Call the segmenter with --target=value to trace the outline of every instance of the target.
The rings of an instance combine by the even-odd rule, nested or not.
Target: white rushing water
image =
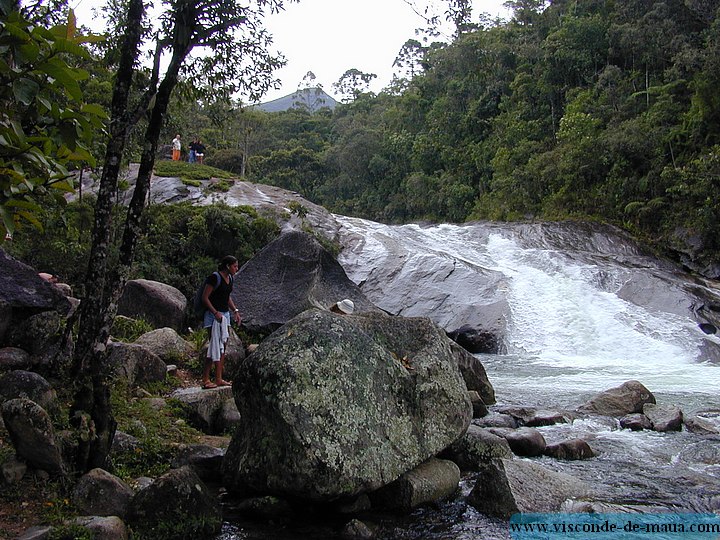
[[[697,407],[720,406],[720,366],[700,360],[703,340],[719,340],[705,335],[690,316],[651,310],[622,299],[616,293],[623,284],[623,270],[580,263],[554,250],[522,247],[506,230],[479,234],[473,226],[440,225],[422,228],[416,225],[388,226],[351,218],[339,218],[347,231],[361,234],[366,240],[345,258],[355,260],[347,274],[357,282],[362,282],[371,274],[374,266],[392,256],[391,249],[406,253],[406,258],[428,256],[451,259],[466,267],[491,270],[503,274],[502,288],[509,305],[505,343],[507,355],[483,355],[482,359],[498,395],[498,401],[507,400],[520,404],[536,404],[562,406],[578,405],[578,400],[631,379],[639,380],[657,395],[669,395],[682,406]],[[473,299],[462,298],[463,302],[473,304]]]
[[[720,368],[700,360],[701,343],[707,338],[694,320],[671,313],[654,312],[619,298],[616,294],[597,288],[596,279],[597,267],[572,265],[558,259],[557,254],[546,250],[519,248],[513,240],[491,235],[487,247],[488,253],[495,263],[495,268],[507,276],[511,315],[506,338],[508,350],[525,369],[526,379],[516,383],[522,388],[565,393],[595,391],[618,385],[630,379],[637,379],[657,394],[702,394],[711,399],[717,397],[720,386]]]

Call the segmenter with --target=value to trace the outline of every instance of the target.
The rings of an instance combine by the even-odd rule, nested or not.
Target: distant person
[[[188,157],[188,162],[191,163],[195,163],[197,158],[196,153],[197,155],[197,143],[198,143],[197,139],[193,139],[190,143],[188,147],[189,148]]]
[[[215,272],[207,277],[202,297],[203,304],[206,308],[203,321],[203,327],[208,329],[208,334],[210,340],[202,377],[203,388],[207,389],[222,386],[230,386],[232,383],[223,379],[223,373],[227,342],[229,337],[231,314],[234,321],[239,325],[241,321],[241,316],[231,297],[231,293],[233,289],[233,276],[238,270],[238,260],[229,254],[223,258],[218,266],[218,272]],[[210,375],[213,365],[215,369],[215,382],[211,382]]]
[[[198,138],[195,146],[197,162],[200,164],[204,164],[203,163],[205,152],[205,147],[202,143],[200,139]]]
[[[175,138],[172,141],[172,161],[179,161],[180,159],[182,146],[181,142],[181,138],[180,134],[176,134]]]
[[[329,309],[332,312],[343,315],[348,314],[353,314],[355,307],[353,301],[349,299],[344,299],[332,305]]]

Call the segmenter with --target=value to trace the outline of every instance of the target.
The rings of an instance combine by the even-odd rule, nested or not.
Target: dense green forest
[[[589,218],[613,222],[670,250],[693,243],[708,260],[716,260],[720,245],[718,237],[720,170],[720,26],[717,1],[705,0],[555,0],[549,3],[527,0],[508,3],[515,9],[512,21],[460,25],[453,43],[425,45],[410,39],[398,58],[408,73],[378,95],[356,91],[352,100],[330,112],[311,114],[302,110],[266,114],[247,108],[219,109],[217,105],[178,110],[166,132],[198,132],[209,146],[207,163],[244,174],[252,181],[274,184],[292,190],[336,212],[392,223],[420,220],[445,221]]]
[[[720,241],[718,237],[720,170],[720,12],[716,0],[511,0],[512,17],[507,21],[489,20],[467,10],[468,1],[442,1],[455,31],[448,43],[410,39],[397,54],[397,78],[378,95],[365,90],[371,75],[352,70],[336,89],[344,93],[343,103],[333,111],[310,112],[301,108],[279,113],[265,113],[237,101],[215,101],[180,82],[171,102],[161,140],[169,142],[175,133],[201,137],[207,149],[205,163],[234,173],[248,180],[286,187],[335,212],[390,223],[425,221],[596,219],[611,222],[654,244],[660,250],[706,269],[720,258]],[[109,106],[114,50],[111,43],[92,45],[98,61],[83,64],[92,75],[80,83],[87,100]],[[137,159],[141,150],[142,121],[130,136],[131,159]],[[102,138],[95,138],[95,156],[102,156]]]

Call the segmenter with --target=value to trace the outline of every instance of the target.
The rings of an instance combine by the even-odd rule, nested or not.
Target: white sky
[[[401,47],[408,39],[415,38],[415,29],[424,26],[423,21],[403,0],[300,0],[300,3],[287,4],[284,11],[267,19],[266,25],[273,35],[275,46],[286,57],[287,65],[275,74],[282,80],[282,89],[275,91],[270,91],[264,101],[284,96],[295,91],[308,71],[312,71],[318,82],[328,94],[334,95],[333,85],[348,69],[355,68],[363,72],[377,74],[370,89],[376,92],[382,89],[391,81],[393,70],[392,65]],[[473,21],[477,21],[480,13],[488,13],[492,16],[507,17],[507,11],[502,5],[505,0],[473,0]],[[415,3],[423,4],[421,0]]]
[[[316,76],[315,83],[321,85],[326,92],[336,97],[332,85],[349,69],[355,68],[363,72],[377,74],[371,86],[372,91],[378,92],[392,80],[392,65],[401,47],[408,39],[416,38],[415,29],[424,26],[423,20],[402,0],[300,0],[300,3],[286,3],[284,12],[266,17],[266,27],[273,36],[275,49],[286,57],[287,65],[274,74],[281,80],[281,89],[269,91],[262,101],[269,101],[294,92],[310,70]],[[505,0],[473,0],[472,20],[476,22],[481,13],[507,18],[508,12],[502,5]],[[70,6],[75,9],[79,24],[95,27],[90,8],[99,3],[95,0],[70,0]],[[431,0],[415,0],[416,4],[423,5]]]

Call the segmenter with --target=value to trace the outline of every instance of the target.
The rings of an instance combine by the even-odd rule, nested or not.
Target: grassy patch
[[[168,471],[175,451],[175,445],[181,443],[188,444],[198,442],[201,433],[189,426],[185,420],[177,417],[178,408],[175,404],[159,409],[153,408],[147,400],[134,397],[128,387],[120,385],[113,388],[111,402],[119,430],[139,439],[139,445],[133,450],[113,455],[113,463],[116,476],[126,479],[142,476],[158,477]]]
[[[142,335],[155,329],[152,325],[143,319],[134,319],[119,315],[115,317],[111,331],[113,338],[126,342],[133,342]]]
[[[184,181],[192,180],[197,181],[208,180],[212,178],[229,179],[234,178],[233,174],[226,171],[205,165],[195,164],[179,161],[164,160],[156,162],[154,172],[155,176],[168,177],[174,177],[182,179]]]

